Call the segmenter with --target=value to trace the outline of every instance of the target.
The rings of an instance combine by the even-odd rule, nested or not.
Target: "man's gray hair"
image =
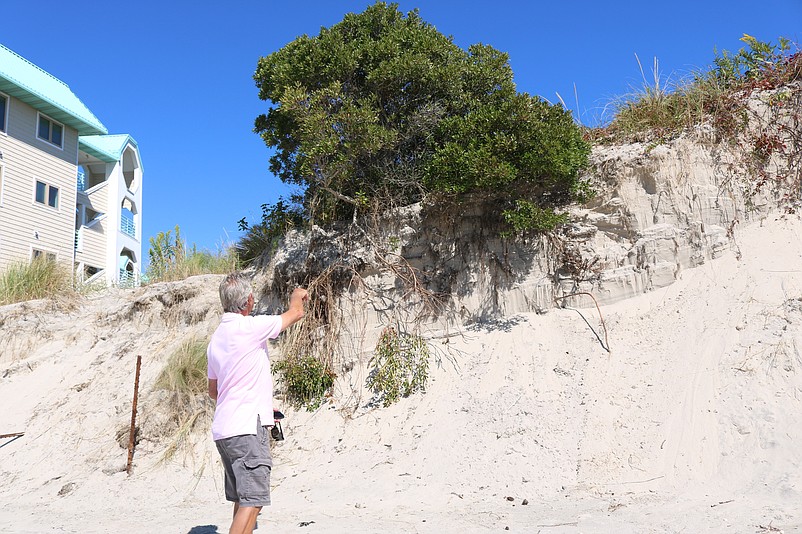
[[[252,293],[252,288],[249,280],[243,272],[235,272],[226,276],[219,286],[219,295],[224,312],[238,313],[246,309],[249,297]]]

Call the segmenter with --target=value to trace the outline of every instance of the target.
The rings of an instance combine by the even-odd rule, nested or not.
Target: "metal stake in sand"
[[[138,394],[138,390],[141,362],[141,356],[137,356],[136,372],[135,377],[134,391],[132,409],[131,423],[129,437],[128,456],[126,472],[130,475],[132,467],[132,463],[134,450],[135,434],[135,426]]]
[[[24,436],[24,432],[18,432],[14,433],[4,434],[0,435],[0,440],[4,440],[8,439],[10,440],[0,445],[0,449],[1,448]]]

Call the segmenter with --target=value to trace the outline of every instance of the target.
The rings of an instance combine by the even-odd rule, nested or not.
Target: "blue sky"
[[[257,222],[261,204],[272,202],[290,190],[268,172],[269,150],[252,130],[255,117],[268,109],[268,103],[260,101],[252,77],[258,58],[275,51],[302,34],[317,35],[322,27],[338,23],[346,12],[362,12],[372,1],[322,0],[212,2],[207,0],[113,2],[41,0],[37,2],[4,2],[1,43],[67,83],[112,133],[129,133],[138,141],[143,161],[143,256],[147,256],[148,238],[179,225],[186,240],[212,252],[238,239],[237,222],[242,216]],[[439,0],[399,1],[402,12],[418,7],[422,18],[463,47],[482,42],[508,53],[518,89],[557,103],[559,94],[584,124],[596,124],[608,103],[644,84],[636,53],[650,82],[656,56],[663,84],[711,64],[716,50],[738,51],[743,33],[777,44],[779,35],[802,43],[802,0],[764,0],[758,3],[736,0],[649,2],[578,0],[572,2]]]

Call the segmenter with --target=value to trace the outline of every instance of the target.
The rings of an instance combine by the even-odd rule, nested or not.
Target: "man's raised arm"
[[[282,322],[281,331],[284,331],[285,329],[299,321],[304,315],[304,304],[308,299],[309,296],[307,290],[302,288],[296,288],[291,295],[290,300],[289,309],[281,315]]]

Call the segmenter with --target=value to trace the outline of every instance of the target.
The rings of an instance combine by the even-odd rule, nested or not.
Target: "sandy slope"
[[[611,352],[598,341],[605,336],[596,309],[554,309],[543,315],[519,314],[490,324],[468,325],[456,335],[431,339],[437,355],[428,390],[385,409],[368,408],[366,392],[355,410],[344,408],[353,393],[343,380],[333,403],[313,413],[285,410],[287,440],[274,447],[273,505],[263,513],[261,532],[479,532],[508,530],[514,532],[744,532],[802,532],[802,224],[798,219],[773,217],[736,233],[737,248],[680,275],[679,282],[601,309]],[[191,298],[171,307],[142,295],[110,295],[71,311],[54,311],[45,304],[0,308],[4,340],[0,365],[0,433],[26,431],[22,439],[0,441],[0,532],[147,532],[208,534],[227,531],[229,508],[223,499],[217,458],[209,439],[201,439],[193,456],[159,465],[163,443],[141,441],[131,477],[121,471],[127,455],[114,435],[129,422],[135,354],[143,354],[143,421],[155,396],[149,389],[167,355],[186,337],[205,334],[216,325],[215,277],[190,281]],[[169,289],[148,288],[152,294],[182,294],[181,285]],[[36,340],[24,354],[11,354],[29,338]],[[351,380],[360,384],[366,370],[357,367]],[[131,304],[133,298],[151,310],[147,314]],[[165,323],[168,307],[176,316]]]

